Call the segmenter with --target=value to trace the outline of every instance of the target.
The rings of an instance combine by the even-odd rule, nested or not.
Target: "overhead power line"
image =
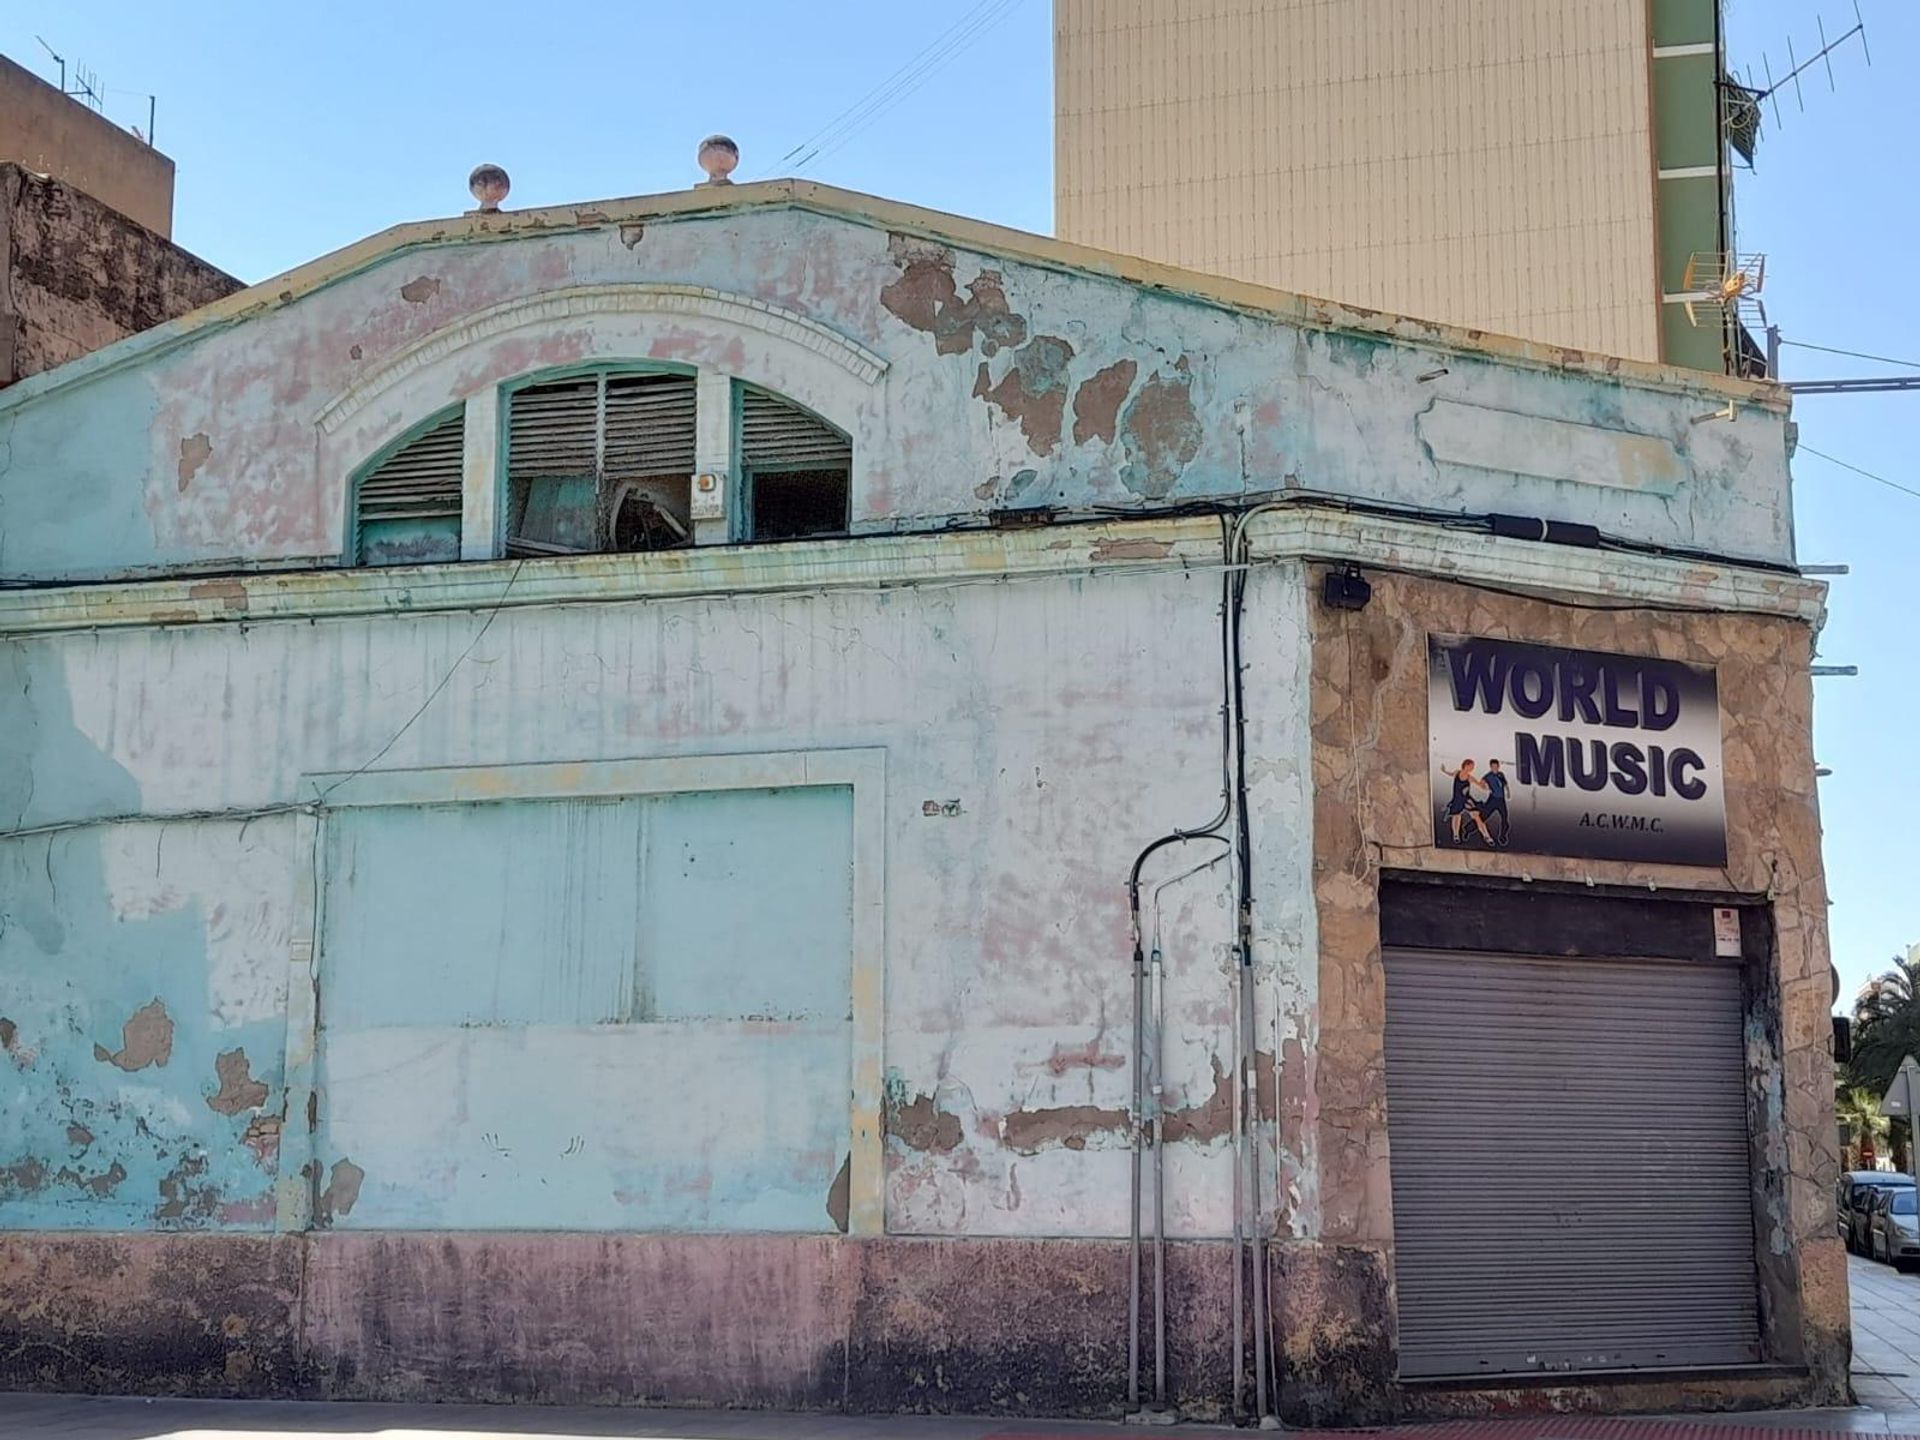
[[[1825,346],[1782,338],[1778,343],[1783,346],[1788,346],[1881,363],[1900,366],[1911,369],[1920,370],[1920,361],[1903,360],[1846,349]]]
[[[1801,443],[1796,447],[1799,452],[1809,454],[1901,493],[1920,499],[1920,490],[1889,479]]]
[[[1021,0],[980,0],[962,17],[887,78],[782,157],[796,172],[835,152],[923,86],[928,79],[980,39],[1018,5]]]

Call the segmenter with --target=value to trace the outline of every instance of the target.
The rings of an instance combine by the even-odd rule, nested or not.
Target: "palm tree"
[[[1882,1095],[1907,1054],[1920,1054],[1920,944],[1909,948],[1904,957],[1894,956],[1892,968],[1866,983],[1855,1002],[1852,1058],[1848,1068],[1850,1082]]]
[[[1869,1142],[1876,1157],[1889,1157],[1888,1143],[1891,1127],[1888,1118],[1881,1114],[1879,1093],[1861,1085],[1848,1085],[1843,1077],[1837,1082],[1835,1102],[1836,1118],[1847,1137],[1846,1168],[1862,1168],[1862,1142]]]

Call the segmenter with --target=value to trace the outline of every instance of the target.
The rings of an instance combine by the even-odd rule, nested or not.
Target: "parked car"
[[[1839,1184],[1839,1225],[1848,1250],[1864,1255],[1870,1253],[1871,1239],[1869,1228],[1871,1199],[1880,1191],[1892,1188],[1914,1188],[1913,1178],[1902,1173],[1887,1171],[1853,1171],[1842,1175]]]
[[[1869,1243],[1872,1258],[1885,1261],[1904,1272],[1920,1260],[1920,1194],[1912,1184],[1904,1187],[1882,1187],[1875,1193],[1870,1206]]]

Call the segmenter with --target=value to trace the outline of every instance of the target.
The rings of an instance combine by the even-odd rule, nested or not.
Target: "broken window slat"
[[[696,458],[696,383],[692,374],[643,372],[582,377],[519,389],[509,398],[509,553],[533,555],[670,548],[690,542],[691,477]]]

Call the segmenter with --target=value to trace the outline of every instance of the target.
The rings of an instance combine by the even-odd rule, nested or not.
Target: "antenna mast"
[[[1864,60],[1871,67],[1871,56],[1857,0],[1853,0],[1854,25],[1829,40],[1822,18],[1815,16],[1820,46],[1803,61],[1797,57],[1790,34],[1786,40],[1787,70],[1776,80],[1770,57],[1763,52],[1760,64],[1766,83],[1757,85],[1751,71],[1740,81],[1724,76],[1719,80],[1727,138],[1737,153],[1751,168],[1757,146],[1763,106],[1770,102],[1776,127],[1782,123],[1778,95],[1791,84],[1797,108],[1804,113],[1805,105],[1801,77],[1816,65],[1824,67],[1831,91],[1838,91],[1831,56],[1857,37]]]
[[[66,58],[54,50],[43,37],[36,34],[35,38],[58,68],[60,93],[83,103],[101,115],[106,115],[106,96],[110,91],[101,81],[97,72],[76,60],[70,82]],[[157,95],[149,93],[147,97],[149,101],[148,123],[144,132],[136,125],[128,127],[136,137],[153,149],[155,123],[157,116]]]

